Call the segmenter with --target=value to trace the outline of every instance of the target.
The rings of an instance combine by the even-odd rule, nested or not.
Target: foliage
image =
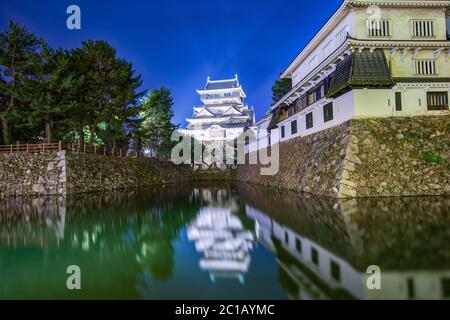
[[[143,146],[149,149],[153,156],[170,156],[171,151],[176,142],[172,142],[171,139],[172,133],[179,127],[171,122],[174,114],[172,109],[173,105],[173,98],[169,89],[163,87],[152,91],[141,100],[141,104],[142,111],[141,116],[142,122],[140,126],[139,133],[142,139]]]
[[[0,99],[2,103],[0,106],[0,121],[2,129],[2,135],[3,143],[7,144],[11,143],[15,127],[11,122],[18,118],[20,113],[25,111],[27,106],[26,101],[26,93],[29,82],[27,80],[39,76],[41,72],[42,60],[46,56],[45,44],[43,40],[28,32],[26,28],[22,27],[15,23],[9,22],[9,29],[0,33],[0,89],[1,95]]]
[[[423,156],[424,161],[427,163],[432,164],[441,165],[445,162],[444,161],[439,155],[434,155],[433,153],[429,152],[425,152]]]
[[[407,137],[412,140],[421,140],[423,138],[422,134],[416,131],[412,131],[408,133]]]
[[[290,78],[286,78],[282,79],[279,79],[275,81],[272,87],[272,98],[273,104],[277,103],[280,99],[288,93],[292,88],[292,83]]]
[[[81,47],[68,50],[50,48],[43,40],[16,23],[10,22],[8,29],[0,33],[0,122],[2,143],[7,144],[17,141],[35,143],[61,140],[82,145],[87,141],[90,145],[105,146],[111,148],[131,148],[139,153],[143,147],[149,148],[159,155],[170,154],[171,146],[170,135],[176,127],[171,123],[173,100],[169,89],[161,88],[153,91],[138,103],[144,92],[138,91],[142,84],[141,77],[136,75],[130,63],[118,57],[116,50],[105,41],[88,40],[82,43]]]

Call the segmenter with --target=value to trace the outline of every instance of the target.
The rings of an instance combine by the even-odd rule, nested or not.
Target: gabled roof
[[[202,117],[215,116],[214,114],[205,108],[202,110],[196,114],[195,113],[195,117]]]
[[[395,84],[390,72],[384,53],[382,49],[377,49],[372,52],[370,50],[356,51],[351,55],[347,57],[337,65],[334,77],[331,83],[330,89],[326,96],[329,98],[334,97],[340,92],[348,88],[362,87],[366,88],[387,87],[391,87]]]
[[[223,115],[242,115],[243,113],[236,109],[236,108],[232,106],[224,112],[223,111]]]
[[[208,76],[207,82],[205,86],[205,90],[214,90],[229,89],[241,87],[240,86],[237,74],[236,76],[235,74],[235,78],[231,79],[217,80],[211,80]]]

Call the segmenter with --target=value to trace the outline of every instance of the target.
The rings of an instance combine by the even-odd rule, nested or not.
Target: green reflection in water
[[[246,185],[194,186],[188,184],[157,189],[132,190],[73,196],[66,198],[8,198],[0,201],[0,298],[103,298],[145,299],[176,298],[208,299],[221,298],[244,299],[260,298],[275,299],[317,299],[340,298],[375,299],[450,298],[450,199],[444,198],[365,199],[341,201]],[[73,264],[80,265],[82,272],[82,291],[69,291],[66,287],[66,267]],[[366,289],[367,267],[374,264],[382,269],[382,290],[373,291]]]

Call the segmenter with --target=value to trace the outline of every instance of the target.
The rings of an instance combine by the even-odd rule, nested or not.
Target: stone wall
[[[87,154],[67,154],[67,193],[70,194],[104,190],[108,190],[165,184],[191,180],[192,174],[191,168],[187,166],[177,166],[169,162],[161,162],[145,158],[131,158],[107,157],[99,155]]]
[[[64,151],[56,153],[38,153],[0,154],[0,196],[6,196],[23,195],[27,196],[44,195],[59,195],[81,193],[104,190],[108,190],[175,183],[181,181],[188,181],[192,179],[192,169],[187,166],[177,166],[169,162],[160,162],[144,158],[128,158],[110,157],[88,154],[71,154]]]
[[[23,153],[13,154],[0,154],[0,196],[23,195],[35,195],[58,194],[63,194],[66,192],[65,159],[65,152],[47,153],[27,154]]]
[[[280,144],[280,168],[278,174],[273,176],[260,176],[260,165],[247,165],[239,166],[235,178],[240,181],[341,198],[353,197],[400,196],[435,195],[450,195],[450,158],[449,154],[450,140],[450,116],[425,116],[427,117],[365,119],[353,120],[309,136],[296,138]]]

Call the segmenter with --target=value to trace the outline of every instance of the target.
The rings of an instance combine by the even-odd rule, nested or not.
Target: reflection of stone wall
[[[355,252],[359,258],[357,265],[361,267],[373,264],[381,265],[385,268],[401,270],[422,269],[448,269],[450,265],[450,197],[417,197],[415,198],[379,198],[351,199],[340,200],[340,209],[345,217],[348,232]]]
[[[449,148],[450,144],[450,116],[428,116],[426,117],[369,119],[354,120],[309,136],[296,138],[280,144],[280,170],[276,176],[261,176],[259,165],[240,165],[237,172],[237,180],[329,196],[344,197],[400,196],[413,195],[439,195],[450,194]]]
[[[43,153],[27,154],[23,153],[13,154],[0,154],[0,196],[21,195],[34,195],[61,194],[65,193],[65,183],[66,179],[65,164],[65,152],[56,153]]]
[[[195,181],[234,181],[235,177],[235,170],[231,169],[227,169],[229,170],[197,170],[193,172],[193,175],[192,180]]]

